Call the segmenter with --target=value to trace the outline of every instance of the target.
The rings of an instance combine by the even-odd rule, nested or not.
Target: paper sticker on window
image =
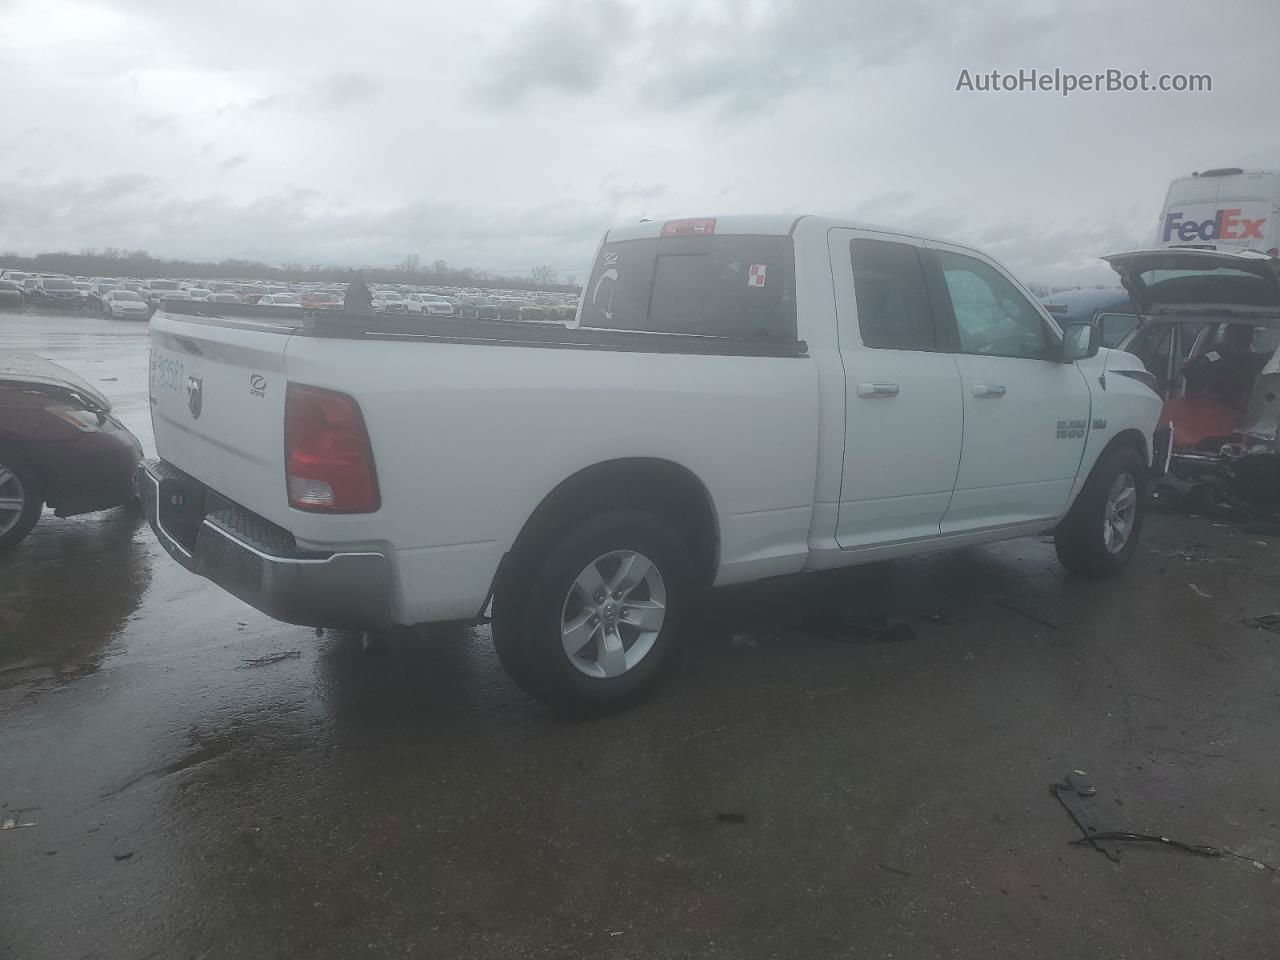
[[[752,264],[749,269],[748,280],[748,286],[755,287],[761,287],[765,286],[767,265],[763,264]]]

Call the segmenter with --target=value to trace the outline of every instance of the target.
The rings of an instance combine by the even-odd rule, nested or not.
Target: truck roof
[[[856,229],[947,243],[968,248],[967,244],[928,235],[912,230],[834,217],[810,214],[734,214],[734,215],[699,218],[714,222],[714,235],[777,235],[784,236],[792,234],[801,222],[820,229],[841,228]],[[665,225],[673,220],[648,220],[611,228],[605,235],[606,242],[659,238]]]

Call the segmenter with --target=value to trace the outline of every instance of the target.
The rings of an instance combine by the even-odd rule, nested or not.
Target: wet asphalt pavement
[[[485,628],[443,628],[396,640],[387,658],[366,659],[354,637],[277,624],[180,568],[159,550],[135,509],[64,520],[47,515],[26,543],[0,559],[0,816],[21,825],[0,833],[0,959],[28,960],[96,958],[777,957],[1263,958],[1280,954],[1280,875],[1238,859],[1200,857],[1156,845],[1129,845],[1118,864],[1068,841],[1080,835],[1048,787],[1074,769],[1086,770],[1100,792],[1088,803],[1102,827],[1151,831],[1280,864],[1280,637],[1238,621],[1280,609],[1280,545],[1205,519],[1152,515],[1140,554],[1122,579],[1098,584],[1067,578],[1047,542],[1030,541],[722,592],[709,600],[677,674],[653,699],[619,716],[581,723],[558,719],[520,693],[499,669]],[[145,326],[87,318],[0,314],[0,348],[34,351],[78,371],[111,398],[151,454]],[[915,636],[836,638],[831,624],[883,613]],[[259,667],[246,660],[296,651],[297,656]]]

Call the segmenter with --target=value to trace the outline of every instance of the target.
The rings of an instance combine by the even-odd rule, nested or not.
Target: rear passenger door
[[[1051,519],[1062,513],[1077,476],[1090,427],[1091,395],[1086,379],[1076,364],[1057,361],[1060,336],[1030,298],[996,264],[969,250],[930,242],[927,267],[943,292],[935,306],[955,328],[957,362],[963,385],[963,452],[952,499],[941,524],[942,534],[959,534]]]
[[[836,228],[828,234],[835,292],[840,350],[845,373],[845,446],[836,539],[843,550],[938,537],[960,460],[963,423],[960,374],[944,333],[936,325],[919,241],[896,235]]]

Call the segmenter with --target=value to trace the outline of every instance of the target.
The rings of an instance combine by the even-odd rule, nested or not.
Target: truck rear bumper
[[[146,461],[137,466],[137,487],[147,520],[164,550],[186,568],[210,580],[257,609],[278,620],[301,625],[355,629],[381,629],[392,625],[393,596],[391,563],[385,554],[370,551],[318,552],[300,549],[289,532],[236,506],[164,461]]]

